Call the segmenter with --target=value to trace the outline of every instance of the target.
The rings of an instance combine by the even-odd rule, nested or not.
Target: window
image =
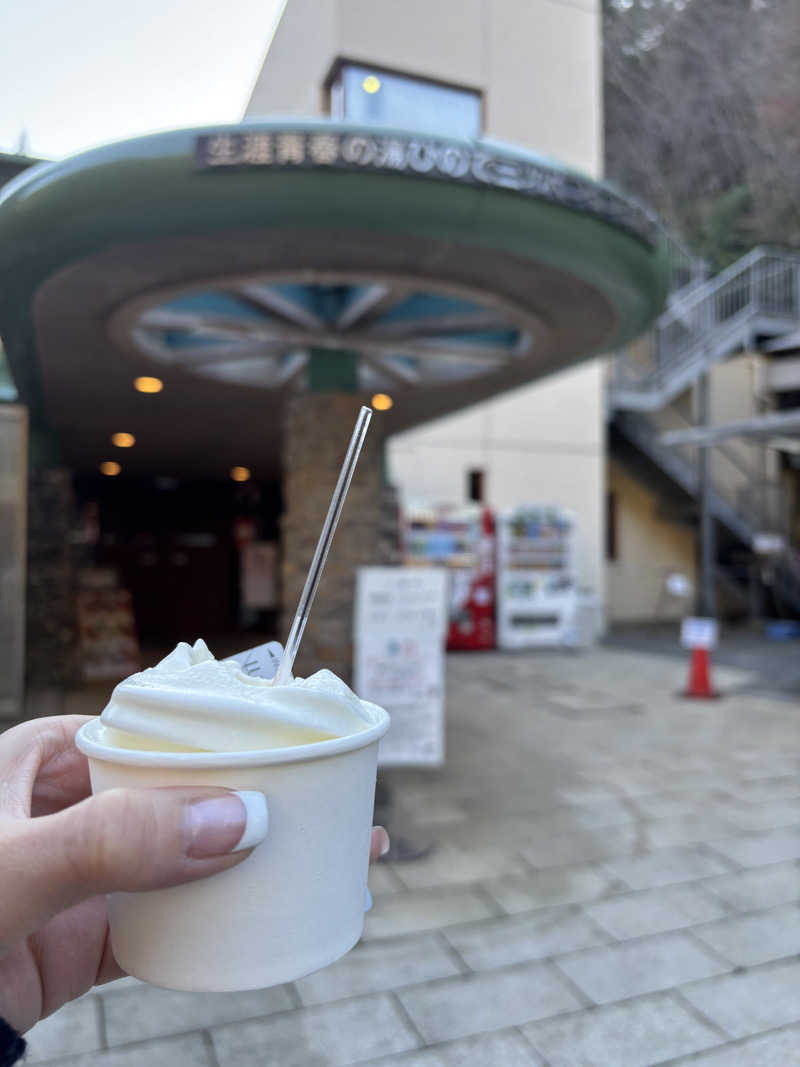
[[[615,491],[608,491],[606,495],[606,559],[612,562],[616,561],[618,557],[617,503],[617,497]]]
[[[363,124],[407,128],[422,132],[468,138],[478,137],[481,131],[481,98],[478,92],[364,66],[342,62],[335,71],[330,88],[332,118]]]
[[[474,502],[483,503],[484,486],[484,471],[477,469],[468,471],[468,499]]]

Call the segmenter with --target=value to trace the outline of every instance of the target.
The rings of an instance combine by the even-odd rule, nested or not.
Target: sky
[[[240,120],[285,0],[60,0],[0,0],[0,152],[17,152],[22,132],[26,133],[28,155],[57,159],[97,145],[163,129]]]

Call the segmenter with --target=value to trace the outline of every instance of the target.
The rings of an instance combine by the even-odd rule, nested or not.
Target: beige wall
[[[247,115],[319,113],[321,98],[319,89],[336,55],[472,87],[483,92],[487,136],[527,146],[595,176],[599,174],[602,156],[600,0],[290,0],[247,109]],[[388,446],[390,474],[407,500],[460,502],[465,499],[468,470],[484,469],[489,503],[499,507],[528,503],[558,503],[578,513],[580,579],[603,599],[605,582],[603,504],[605,488],[605,458],[602,378],[599,360],[397,437]]]
[[[605,588],[603,503],[604,499],[605,431],[600,403],[602,378],[597,361],[588,367],[563,372],[538,385],[517,390],[421,428],[394,437],[388,447],[390,477],[413,502],[461,502],[465,497],[469,469],[483,469],[487,503],[500,509],[522,503],[558,504],[575,512],[579,521],[578,559],[581,581],[602,596]]]
[[[664,581],[670,570],[680,571],[696,584],[695,541],[693,529],[660,519],[657,514],[658,498],[612,460],[608,469],[608,485],[616,500],[617,559],[608,563],[607,571],[608,593],[608,616],[610,622],[633,622],[677,619],[693,610],[693,600],[686,602],[664,595]]]

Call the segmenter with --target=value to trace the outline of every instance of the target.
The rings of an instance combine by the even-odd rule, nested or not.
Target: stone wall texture
[[[72,554],[71,537],[74,512],[74,498],[70,471],[62,469],[34,469],[29,473],[27,604],[26,609],[26,682],[30,687],[73,686],[81,681],[75,594],[75,569]]]
[[[346,393],[313,393],[291,398],[286,408],[283,435],[282,601],[283,609],[281,640],[289,631],[357,415],[364,398]],[[376,413],[372,420],[294,668],[296,674],[305,676],[326,666],[348,682],[352,674],[353,644],[352,626],[356,568],[360,566],[392,562],[392,539],[386,535],[385,492],[382,485],[382,438],[380,413]]]

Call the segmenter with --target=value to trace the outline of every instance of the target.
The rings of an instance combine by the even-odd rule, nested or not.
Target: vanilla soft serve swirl
[[[234,751],[291,747],[354,734],[367,729],[372,721],[358,697],[329,670],[321,670],[307,679],[294,678],[288,685],[274,686],[271,680],[247,676],[234,660],[217,661],[201,639],[192,646],[182,641],[160,664],[135,674],[117,685],[101,717],[108,744],[168,751]]]

